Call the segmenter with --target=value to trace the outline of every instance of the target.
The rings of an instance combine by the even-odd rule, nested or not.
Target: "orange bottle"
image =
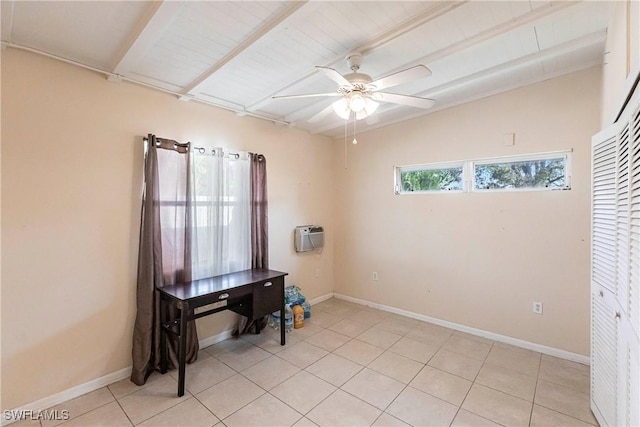
[[[304,327],[304,309],[299,305],[295,305],[292,309],[293,313],[294,323],[294,329],[298,329]]]

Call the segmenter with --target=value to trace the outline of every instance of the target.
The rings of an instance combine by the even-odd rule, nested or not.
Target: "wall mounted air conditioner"
[[[324,243],[324,232],[323,227],[315,225],[305,225],[296,227],[295,232],[295,248],[296,252],[304,252],[323,249]]]

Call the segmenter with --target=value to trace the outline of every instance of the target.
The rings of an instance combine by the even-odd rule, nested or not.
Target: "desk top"
[[[289,273],[266,269],[249,269],[213,277],[201,279],[160,288],[158,290],[163,293],[176,299],[183,301],[250,284],[285,276]]]

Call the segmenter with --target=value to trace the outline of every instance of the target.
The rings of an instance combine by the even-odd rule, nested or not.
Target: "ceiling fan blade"
[[[321,120],[333,111],[333,104],[330,104],[329,106],[322,110],[318,113],[310,118],[307,122],[313,123],[317,122]]]
[[[375,86],[378,90],[383,89],[404,83],[423,78],[431,76],[431,72],[425,65],[419,65],[388,75],[370,83]]]
[[[365,122],[369,125],[373,125],[378,123],[379,122],[379,118],[377,114],[372,114],[374,115],[368,115],[370,116],[366,117]]]
[[[316,66],[315,68],[324,73],[328,77],[333,80],[337,83],[342,86],[349,86],[352,84],[338,72],[332,68],[320,66]]]
[[[432,107],[436,102],[432,99],[424,98],[413,96],[380,92],[376,92],[372,94],[372,99],[379,101],[411,106],[419,108],[427,109]]]
[[[342,94],[335,92],[331,93],[323,93],[307,94],[291,95],[273,96],[272,99],[296,99],[300,98],[321,97],[328,97],[343,96]]]

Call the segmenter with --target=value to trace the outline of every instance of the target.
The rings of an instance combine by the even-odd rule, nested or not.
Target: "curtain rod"
[[[171,141],[176,145],[182,147],[188,147],[190,143],[191,142],[189,142],[182,144],[175,141],[164,138],[157,137],[158,140]],[[195,151],[196,149],[201,154],[205,154],[206,152],[206,148],[204,147],[198,147],[194,146],[192,147]],[[226,153],[235,157],[238,159],[240,158],[240,154],[238,153],[228,152]],[[143,137],[143,141],[146,145],[149,142],[148,137]],[[211,150],[211,154],[216,154],[216,149],[214,148],[212,149]],[[165,148],[163,147],[158,147],[161,148]]]
[[[2,47],[9,47],[30,52],[73,65],[111,77],[149,88],[180,97],[185,97],[185,94],[134,79],[107,71],[72,60],[29,47],[14,43],[0,40]],[[239,116],[248,116],[272,122],[274,124],[286,126],[290,126],[291,123],[255,113],[242,109],[237,109],[194,97],[189,97],[189,100],[211,106],[234,112]]]

